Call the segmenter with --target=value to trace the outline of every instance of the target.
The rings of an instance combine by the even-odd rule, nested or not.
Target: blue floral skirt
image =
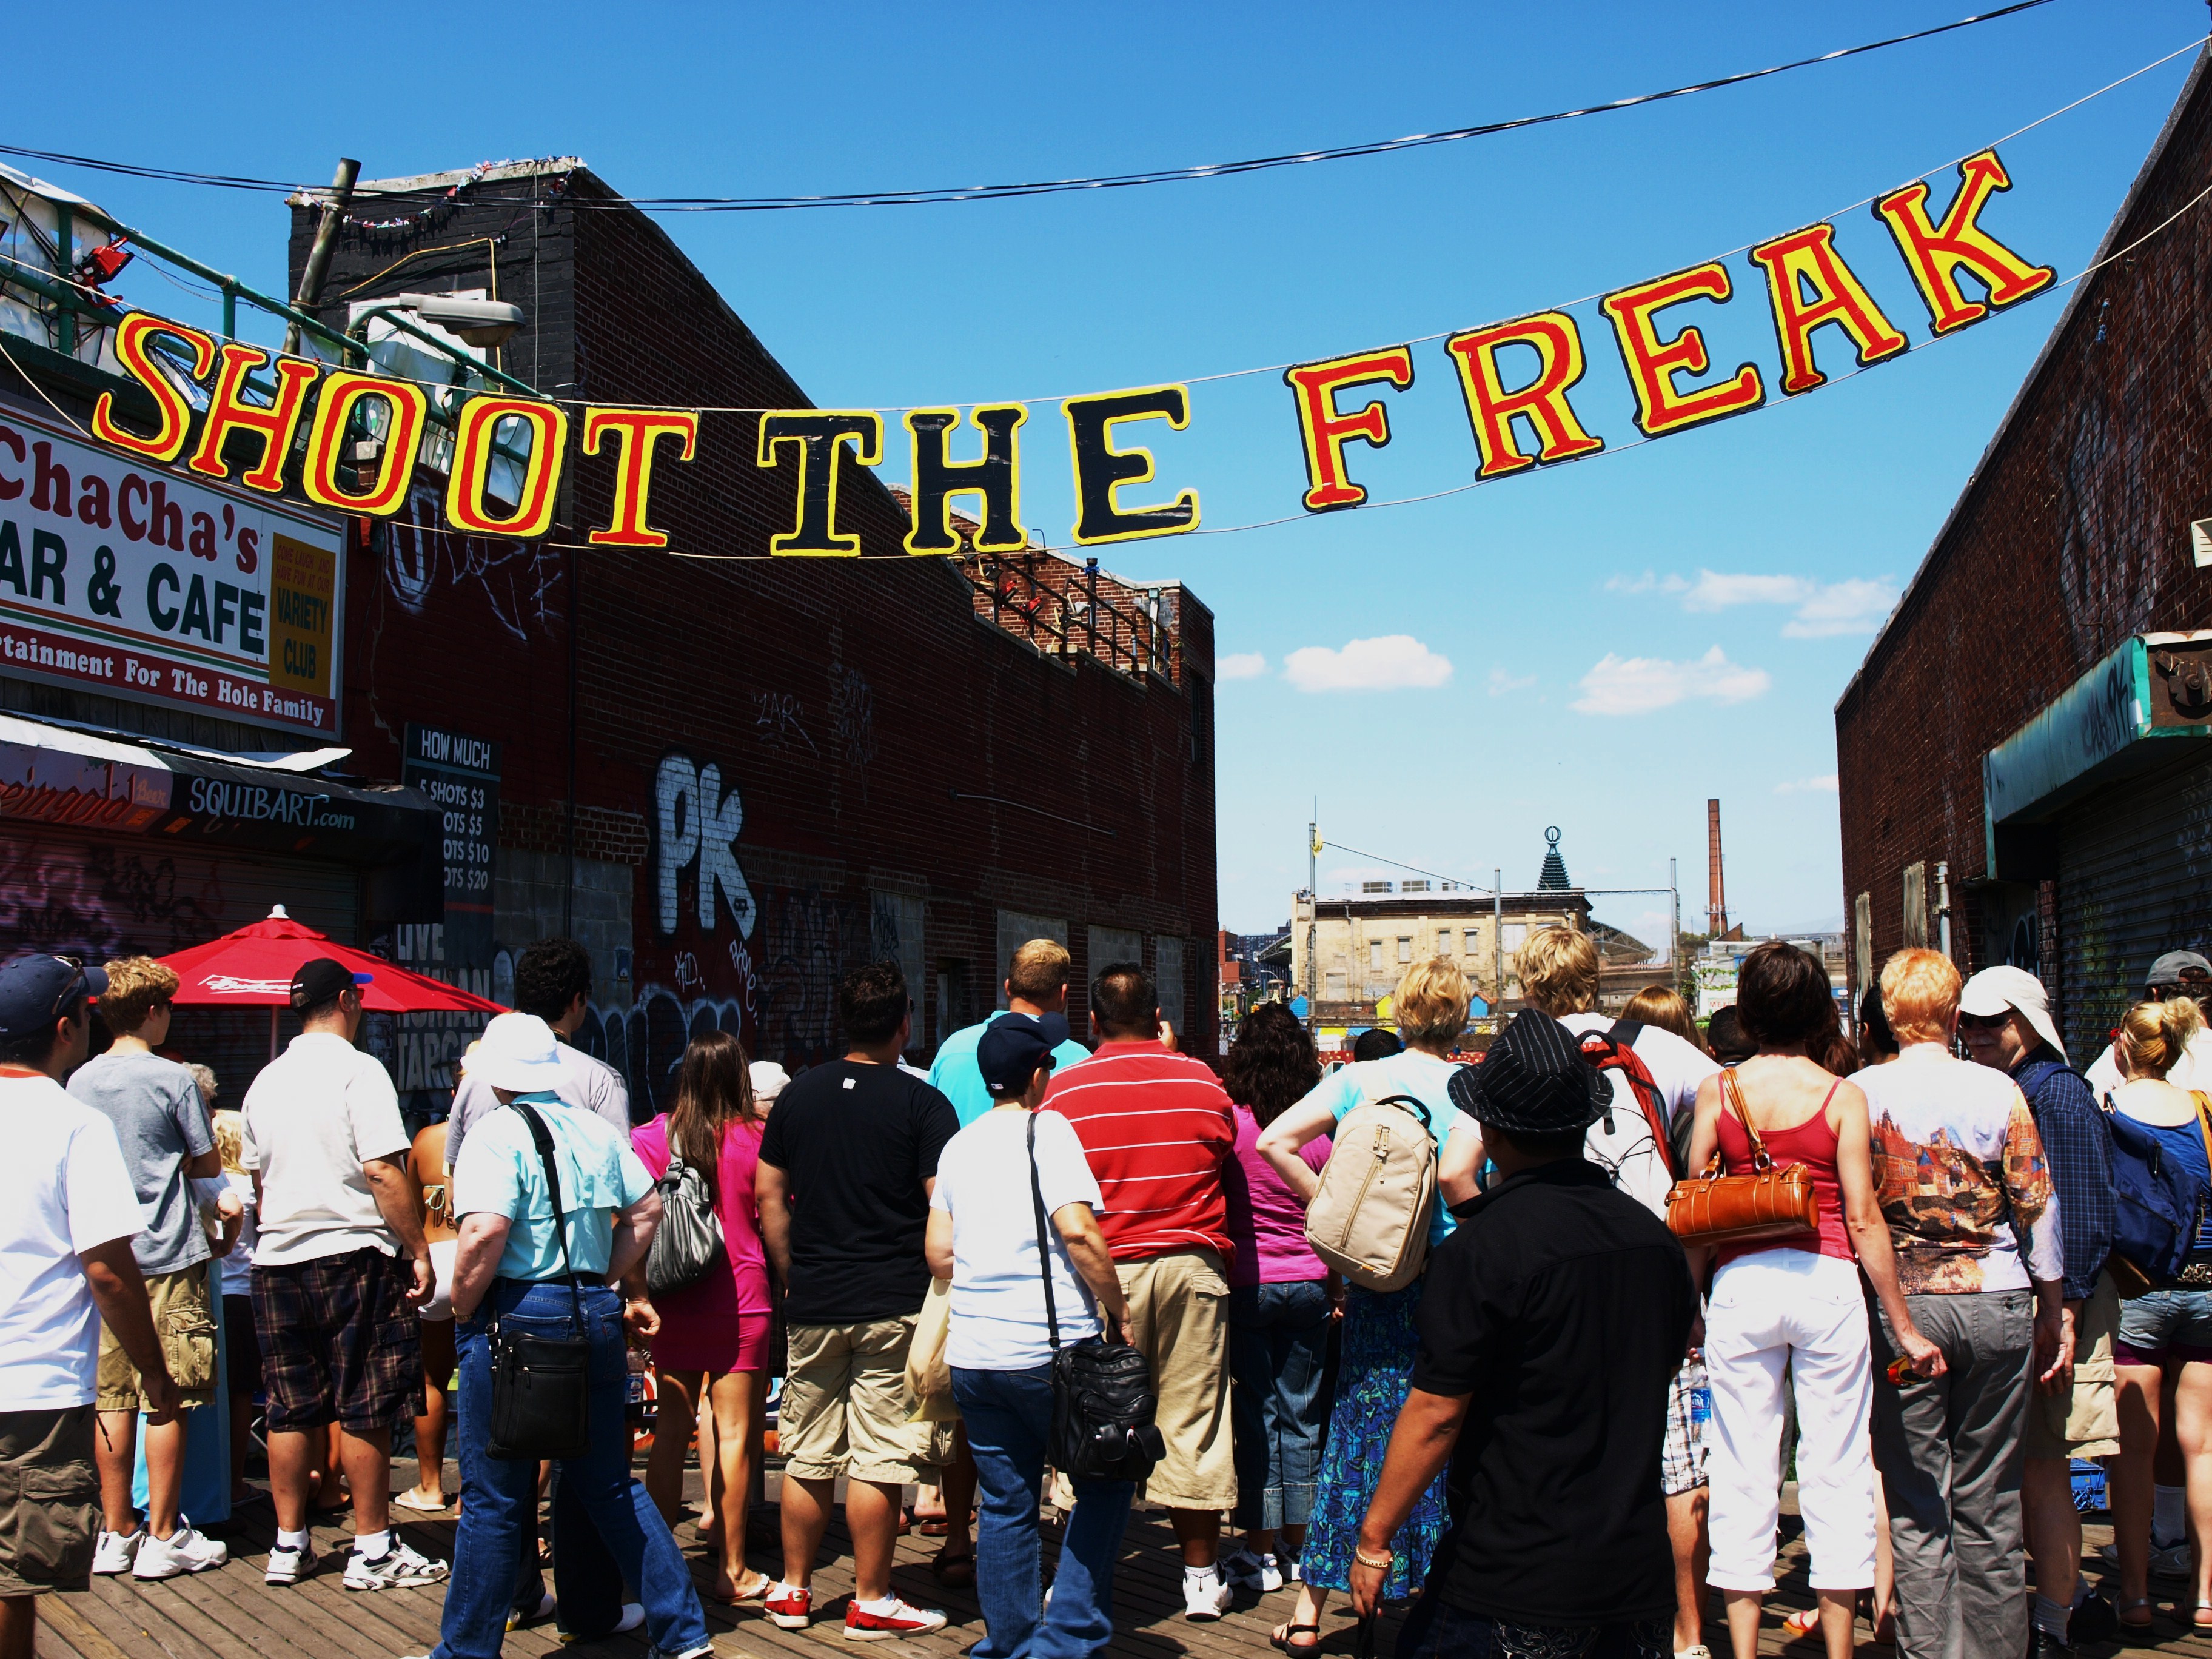
[[[1419,1279],[1399,1291],[1382,1295],[1348,1286],[1342,1331],[1339,1381],[1304,1548],[1300,1556],[1302,1579],[1319,1589],[1348,1591],[1352,1554],[1398,1414],[1407,1401],[1418,1346],[1415,1317],[1424,1281]],[[1419,1594],[1446,1521],[1445,1477],[1442,1472],[1419,1497],[1407,1522],[1390,1541],[1395,1558],[1382,1593],[1388,1599],[1405,1599]]]

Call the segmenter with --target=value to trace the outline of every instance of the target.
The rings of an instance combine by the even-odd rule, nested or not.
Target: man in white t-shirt
[[[2146,976],[2142,999],[2154,1002],[2175,996],[2187,996],[2204,1006],[2212,996],[2212,963],[2195,951],[2176,951],[2162,954],[2152,964]],[[2182,1058],[2166,1075],[2166,1080],[2184,1091],[2212,1087],[2212,1026],[2206,1027],[2191,1038]],[[2105,1102],[2124,1080],[2118,1066],[2115,1044],[2108,1043],[2084,1073],[2098,1102]],[[2207,1017],[2212,1017],[2212,1006],[2206,1006]]]
[[[1678,1601],[1674,1644],[1678,1653],[1702,1650],[1708,1509],[1705,1435],[1711,1402],[1702,1353],[1693,1350],[1679,1368],[1670,1393],[1662,1474],[1675,1565]],[[1551,1015],[1578,1036],[1610,1031],[1616,1021],[1594,1011],[1601,979],[1599,957],[1590,936],[1562,926],[1534,931],[1516,955],[1516,969],[1529,1006]],[[1680,1115],[1692,1111],[1699,1085],[1723,1069],[1713,1059],[1672,1032],[1648,1024],[1637,1030],[1630,1047],[1650,1073],[1668,1115],[1668,1129]],[[1654,1176],[1631,1185],[1616,1176],[1616,1182],[1664,1219],[1668,1165],[1653,1162]],[[1595,1139],[1604,1131],[1602,1117],[1591,1129],[1593,1161],[1607,1162]]]
[[[569,939],[550,939],[536,942],[520,953],[514,965],[514,1011],[543,1018],[561,1040],[559,1053],[562,1076],[555,1091],[564,1103],[600,1116],[627,1142],[632,1128],[627,1086],[614,1068],[574,1046],[572,1040],[585,1021],[592,983],[590,957],[583,945]],[[479,1079],[464,1076],[455,1091],[447,1127],[444,1156],[447,1171],[455,1170],[466,1135],[486,1114],[497,1111],[501,1104],[493,1091]]]
[[[85,1060],[89,1040],[88,1000],[106,989],[105,971],[51,955],[21,956],[0,969],[0,1115],[5,1117],[9,1156],[0,1162],[0,1659],[33,1659],[36,1595],[88,1588],[100,1523],[94,1408],[98,1340],[103,1322],[137,1370],[154,1422],[170,1421],[179,1407],[178,1389],[167,1372],[132,1242],[143,1225],[139,1201],[112,1122],[66,1094],[60,1081]]]
[[[303,963],[293,978],[289,1000],[303,1018],[303,1032],[258,1075],[245,1097],[243,1164],[254,1176],[259,1229],[252,1273],[252,1299],[268,1406],[268,1448],[278,1532],[264,1573],[270,1584],[294,1584],[313,1570],[307,1494],[313,1443],[335,1418],[353,1509],[356,1535],[343,1580],[346,1589],[369,1590],[439,1583],[448,1570],[396,1540],[389,1528],[391,1424],[398,1414],[412,1415],[420,1391],[421,1353],[414,1312],[434,1294],[434,1279],[408,1166],[410,1145],[391,1079],[379,1061],[355,1047],[363,1012],[355,974],[327,957]]]
[[[1111,1577],[1134,1486],[1077,1480],[1050,1603],[1038,1614],[1041,1551],[1037,1526],[1038,1492],[1053,1420],[1053,1342],[1069,1344],[1101,1335],[1127,1341],[1128,1302],[1097,1218],[1102,1193],[1075,1129],[1060,1112],[1039,1109],[1068,1026],[1063,1015],[1007,1013],[992,1022],[977,1040],[973,1060],[994,1106],[951,1137],[939,1158],[924,1249],[933,1275],[951,1280],[945,1358],[985,1497],[978,1541],[978,1595],[988,1612],[988,1645],[994,1651],[1093,1652],[1111,1638]],[[1044,1273],[1048,1259],[1052,1289],[1048,1304]]]

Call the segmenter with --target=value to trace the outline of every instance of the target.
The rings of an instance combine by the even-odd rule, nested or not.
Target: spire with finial
[[[1538,890],[1569,890],[1571,885],[1559,846],[1561,832],[1555,825],[1546,830],[1547,847],[1538,884]]]

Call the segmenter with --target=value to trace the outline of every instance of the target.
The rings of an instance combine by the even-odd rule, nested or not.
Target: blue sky
[[[2042,298],[1844,384],[1781,399],[1771,328],[1752,265],[1734,255],[1735,302],[1669,313],[1705,329],[1716,364],[1760,363],[1770,408],[1634,449],[1630,396],[1601,314],[1577,307],[1591,362],[1577,406],[1615,453],[1424,503],[1103,550],[1109,569],[1184,581],[1216,612],[1220,653],[1250,672],[1218,688],[1219,839],[1223,925],[1252,932],[1280,921],[1305,874],[1304,825],[1315,797],[1328,838],[1443,872],[1532,885],[1553,823],[1573,876],[1590,886],[1664,885],[1670,855],[1682,860],[1685,918],[1702,915],[1705,799],[1723,799],[1732,909],[1756,928],[1841,925],[1832,708],[1894,592],[1916,566],[2063,303]],[[584,8],[388,7],[334,54],[300,40],[295,11],[244,6],[180,33],[172,9],[123,4],[103,15],[108,39],[161,39],[162,74],[88,102],[82,76],[21,76],[11,91],[13,143],[212,171],[322,180],[342,152],[383,178],[512,156],[577,154],[616,187],[640,196],[781,194],[977,182],[1167,167],[1359,141],[1610,100],[1953,20],[1971,0],[1897,0],[1844,9],[1643,5]],[[1670,271],[1814,221],[1978,148],[2189,42],[2207,21],[2197,0],[2059,1],[2010,20],[1700,97],[1464,143],[1216,181],[960,206],[668,218],[671,233],[820,404],[960,403],[1101,391],[1330,356],[1508,318]],[[2014,184],[1984,222],[2021,252],[2069,276],[2089,258],[2187,73],[2185,55],[2002,147]],[[1267,373],[1194,385],[1189,429],[1145,428],[1165,488],[1196,487],[1209,528],[1296,514],[1304,480],[1290,392]],[[286,213],[275,199],[39,168],[125,217],[268,290],[283,288]],[[1395,441],[1348,453],[1375,500],[1446,489],[1472,479],[1474,454],[1448,357],[1426,341],[1410,392],[1385,394]],[[1038,405],[1025,432],[1024,519],[1066,547],[1073,500],[1057,409]],[[1886,233],[1860,206],[1838,217],[1838,246],[1916,345],[1929,331]],[[1322,861],[1322,892],[1384,870],[1332,850]],[[1599,913],[1656,938],[1647,900],[1618,900]],[[131,297],[190,317],[194,301],[140,279]],[[1831,374],[1849,362],[1832,329],[1817,347]],[[885,474],[904,471],[895,426]]]

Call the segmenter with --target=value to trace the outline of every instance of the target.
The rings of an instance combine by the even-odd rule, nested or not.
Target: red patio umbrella
[[[507,1012],[500,1005],[452,985],[407,969],[373,954],[331,941],[327,936],[289,917],[279,904],[268,917],[205,944],[160,958],[179,975],[180,986],[173,1000],[180,1006],[270,1007],[273,1056],[278,1011],[289,1005],[291,977],[302,963],[321,957],[335,959],[370,981],[360,988],[365,1008],[383,1012],[478,1012],[488,1016]]]

